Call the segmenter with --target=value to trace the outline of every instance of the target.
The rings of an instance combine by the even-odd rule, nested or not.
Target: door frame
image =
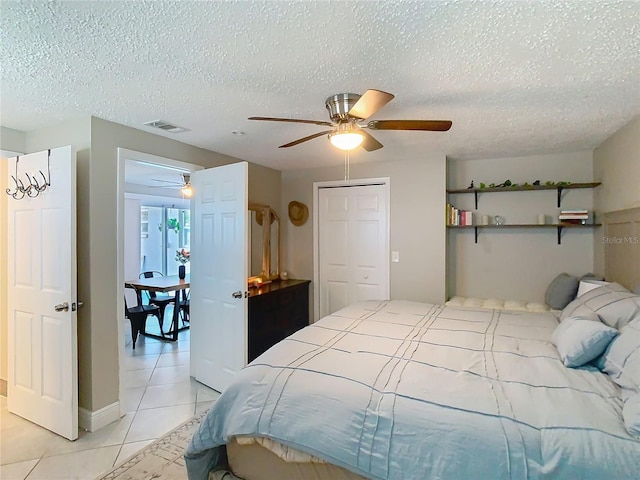
[[[313,246],[314,292],[314,314],[313,323],[319,320],[320,294],[319,269],[319,190],[325,188],[337,188],[380,185],[385,187],[385,199],[387,207],[386,212],[387,231],[386,254],[387,262],[390,258],[390,177],[378,177],[372,178],[343,180],[316,182],[313,183]],[[387,269],[387,283],[388,293],[390,290],[390,268]]]
[[[119,392],[119,405],[121,417],[125,415],[124,406],[122,399],[122,391],[120,387],[120,371],[125,355],[125,347],[122,341],[125,335],[124,310],[124,230],[125,178],[126,160],[132,160],[155,164],[162,166],[175,167],[188,170],[191,172],[203,169],[205,167],[155,155],[119,147],[117,151],[117,269],[117,336]]]

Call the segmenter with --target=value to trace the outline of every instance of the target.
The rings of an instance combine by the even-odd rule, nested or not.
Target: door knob
[[[54,308],[56,312],[60,312],[65,311],[65,312],[69,310],[69,306],[68,302],[64,302],[64,303],[56,305]]]
[[[232,297],[238,299],[238,298],[242,298],[242,291],[240,290],[237,291],[232,293]]]

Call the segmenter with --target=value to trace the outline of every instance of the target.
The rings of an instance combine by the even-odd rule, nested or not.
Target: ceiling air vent
[[[179,133],[187,131],[188,129],[171,124],[163,120],[155,120],[153,121],[145,122],[144,125],[163,130],[172,133]]]

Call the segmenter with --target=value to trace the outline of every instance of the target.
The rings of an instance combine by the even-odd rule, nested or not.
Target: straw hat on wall
[[[301,226],[305,224],[308,219],[309,214],[308,207],[303,203],[297,201],[293,201],[288,204],[288,212],[289,218],[292,224],[296,226]]]

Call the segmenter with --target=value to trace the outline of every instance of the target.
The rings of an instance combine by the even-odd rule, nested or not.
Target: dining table
[[[164,293],[175,292],[175,303],[173,308],[172,325],[171,330],[165,334],[161,329],[161,335],[156,335],[144,332],[142,332],[143,335],[164,340],[177,341],[179,331],[186,330],[189,326],[178,327],[180,306],[186,299],[185,290],[190,287],[190,277],[187,273],[185,278],[181,278],[177,275],[171,275],[165,276],[134,279],[136,280],[125,281],[125,287],[135,289],[138,299],[138,303],[142,305],[142,292],[146,291],[160,293]]]

